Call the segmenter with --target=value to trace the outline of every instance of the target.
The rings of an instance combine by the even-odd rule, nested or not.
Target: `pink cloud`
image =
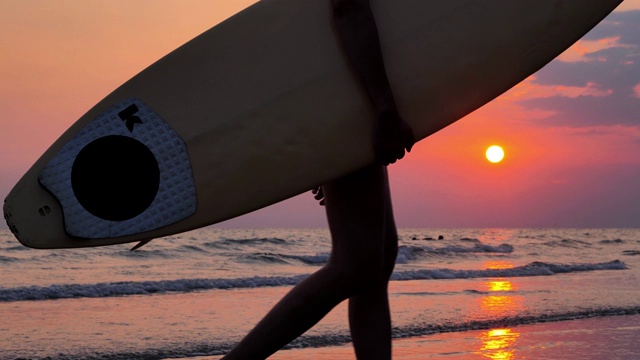
[[[633,88],[635,95],[636,98],[640,98],[640,83],[638,84]]]

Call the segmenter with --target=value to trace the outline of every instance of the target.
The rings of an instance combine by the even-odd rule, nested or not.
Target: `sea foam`
[[[253,277],[230,279],[186,279],[155,281],[101,283],[91,284],[62,284],[58,285],[5,288],[0,289],[0,302],[78,298],[96,298],[135,295],[146,295],[162,293],[182,293],[218,289],[252,288],[296,285],[309,275],[295,275],[297,276]],[[391,279],[395,281],[419,280],[454,279],[465,279],[491,277],[505,277],[546,276],[563,273],[602,270],[620,270],[627,269],[626,264],[618,260],[604,263],[570,264],[558,264],[535,262],[522,266],[506,269],[464,270],[440,269],[428,269],[393,272]]]

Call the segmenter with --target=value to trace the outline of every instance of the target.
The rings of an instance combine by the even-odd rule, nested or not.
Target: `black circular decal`
[[[151,205],[159,189],[160,177],[160,171],[156,158],[149,148],[141,142],[130,137],[114,135],[99,138],[86,145],[78,154],[73,164],[71,175],[72,189],[79,203],[90,213],[105,220],[114,221],[122,221],[130,219],[142,213]]]

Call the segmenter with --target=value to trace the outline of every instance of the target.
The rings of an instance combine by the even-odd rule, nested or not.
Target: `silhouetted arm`
[[[404,157],[405,148],[409,152],[415,141],[411,128],[399,115],[397,107],[384,65],[378,32],[373,14],[368,0],[332,0],[335,27],[344,52],[354,72],[363,86],[371,102],[376,114],[373,144],[376,161],[384,166]]]

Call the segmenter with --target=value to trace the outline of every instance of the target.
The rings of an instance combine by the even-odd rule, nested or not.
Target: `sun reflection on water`
[[[481,333],[480,338],[482,345],[477,353],[486,358],[497,360],[509,360],[515,358],[515,348],[514,346],[520,334],[512,329],[508,328],[501,328],[499,329],[494,329]]]
[[[492,281],[487,283],[487,287],[488,286],[490,291],[494,292],[509,291],[513,291],[514,289],[513,284],[509,281]]]
[[[484,265],[486,269],[510,269],[515,267],[515,265],[513,262],[506,260],[489,260],[491,261],[486,261],[485,260]]]
[[[502,278],[488,279],[484,284],[485,290],[488,294],[479,298],[479,306],[483,317],[496,319],[507,316],[513,316],[525,309],[524,301],[524,297],[516,293],[518,286],[508,279]],[[495,328],[478,334],[479,347],[476,353],[486,358],[497,360],[509,360],[515,358],[515,345],[516,341],[521,334],[514,329],[510,328]],[[514,264],[508,261],[492,261],[485,262],[485,267],[489,269],[506,269],[513,268]]]

